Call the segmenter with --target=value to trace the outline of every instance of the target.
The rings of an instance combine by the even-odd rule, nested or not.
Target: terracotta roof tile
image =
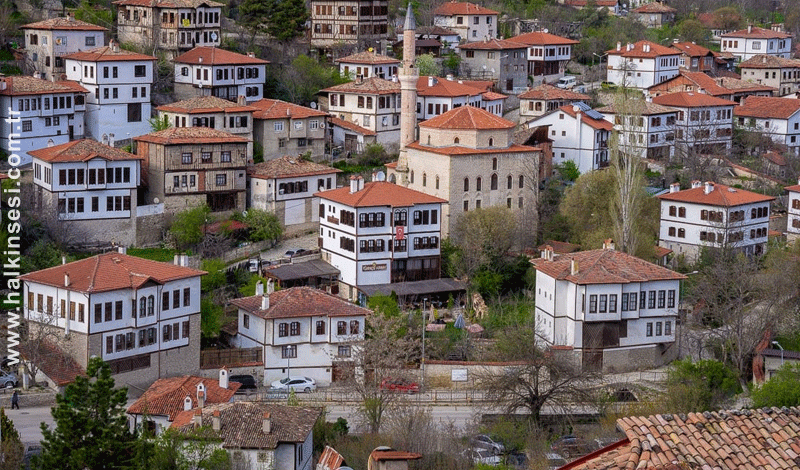
[[[374,136],[378,134],[376,132],[358,125],[354,123],[332,116],[328,118],[331,125],[340,127],[357,133],[364,136]]]
[[[519,95],[520,99],[558,100],[590,101],[590,96],[565,89],[561,89],[551,85],[545,84],[541,84]]]
[[[188,395],[191,399],[193,408],[199,406],[197,400],[197,385],[202,382],[205,388],[205,405],[230,402],[241,383],[229,381],[229,388],[221,388],[218,380],[195,376],[179,376],[181,377],[161,378],[154,382],[139,399],[134,402],[126,411],[130,414],[139,414],[167,416],[169,421],[173,421],[178,414],[184,410],[184,400]]]
[[[674,87],[676,83],[689,82],[693,84],[704,93],[714,96],[725,96],[737,93],[746,92],[759,92],[757,91],[771,92],[776,89],[753,82],[741,80],[737,78],[723,76],[714,78],[702,72],[694,72],[685,70],[681,70],[678,76],[653,86],[648,90],[655,91],[667,91]]]
[[[258,108],[250,105],[246,106],[242,106],[235,102],[212,96],[201,96],[164,105],[158,107],[157,110],[163,112],[184,113],[191,114],[214,113],[255,112]]]
[[[219,431],[212,431],[221,440],[223,448],[238,449],[275,449],[279,443],[301,443],[305,441],[323,410],[322,408],[307,408],[258,402],[240,401],[241,402],[215,404],[201,408],[201,416],[204,425],[211,425],[214,412],[218,412],[221,426]],[[195,428],[191,422],[196,410],[181,411],[170,427],[187,434]],[[263,429],[264,414],[269,412],[271,432],[266,434]]]
[[[482,109],[472,106],[460,106],[440,115],[420,123],[419,126],[424,128],[447,129],[482,130],[497,129],[510,129],[515,127],[514,123]]]
[[[27,24],[19,27],[19,29],[59,30],[99,31],[108,31],[108,29],[100,26],[79,20],[69,17],[57,17],[38,22]]]
[[[334,60],[335,64],[344,63],[371,64],[373,65],[384,64],[400,64],[401,60],[378,54],[372,51],[363,51]]]
[[[237,53],[214,47],[208,47],[203,46],[196,47],[177,57],[173,62],[178,63],[195,64],[202,63],[208,65],[255,65],[268,64],[269,61]]]
[[[800,99],[788,98],[751,96],[744,100],[741,105],[734,107],[734,114],[738,116],[758,118],[765,118],[788,119],[800,110]]]
[[[508,99],[508,96],[498,93],[491,91],[487,91],[482,93],[482,95],[483,99],[487,101],[502,100]]]
[[[327,115],[325,112],[283,101],[279,100],[265,98],[252,103],[248,106],[257,108],[257,111],[253,114],[254,119],[285,119],[289,118],[298,119],[303,119],[311,117],[323,117]]]
[[[696,44],[692,42],[678,42],[671,44],[671,47],[685,54],[690,57],[700,57],[705,56],[713,52],[709,49],[704,47]]]
[[[763,195],[745,190],[730,187],[722,184],[712,183],[714,187],[707,195],[705,192],[705,185],[672,193],[663,194],[657,197],[662,200],[683,202],[722,207],[730,207],[761,202],[768,202],[774,200],[774,197]]]
[[[536,269],[556,279],[569,281],[578,285],[593,284],[625,284],[635,282],[644,282],[660,280],[675,280],[686,279],[684,275],[646,261],[623,252],[612,249],[599,249],[556,255],[552,262],[541,258],[532,260]],[[578,271],[575,275],[571,274],[571,263],[572,259],[578,264]]]
[[[541,31],[537,31],[523,34],[509,38],[510,41],[522,43],[529,46],[550,45],[566,45],[577,44],[580,42],[574,40]]]
[[[416,460],[422,458],[422,454],[403,451],[391,450],[373,450],[370,455],[370,460],[378,461],[397,460]]]
[[[415,31],[417,37],[424,36],[449,36],[458,35],[457,32],[449,28],[437,25],[430,26],[418,26]],[[402,29],[398,30],[398,34],[402,34]]]
[[[554,240],[546,240],[544,244],[540,245],[537,249],[542,252],[547,246],[550,246],[556,254],[570,253],[575,252],[580,250],[580,245],[571,243]]]
[[[83,139],[81,140],[73,141],[51,147],[47,147],[29,152],[31,156],[47,162],[81,162],[90,160],[94,158],[100,158],[111,161],[139,160],[143,158],[120,149],[115,148],[90,139]]]
[[[280,318],[318,316],[334,317],[339,316],[367,316],[371,311],[315,288],[307,287],[294,287],[276,291],[269,295],[269,307],[266,311],[262,309],[262,296],[258,295],[234,299],[230,303],[261,318]],[[339,190],[331,190],[330,193]]]
[[[9,76],[1,79],[6,82],[6,88],[0,91],[0,95],[9,95],[13,96],[22,95],[40,94],[63,93],[74,93],[76,92],[85,93],[89,92],[75,81],[60,81],[54,82],[29,76]]]
[[[795,192],[800,192],[800,184],[795,184],[797,185],[793,185],[784,187],[785,190]]]
[[[752,410],[735,410],[695,413],[684,415],[658,415],[646,417],[631,417],[619,419],[616,426],[626,434],[626,439],[564,466],[561,470],[601,470],[623,468],[650,470],[674,470],[686,468],[703,468],[723,470],[748,469],[771,470],[797,468],[798,463],[797,452],[800,442],[800,408],[767,408]]]
[[[613,124],[605,119],[595,119],[583,113],[582,118],[582,122],[591,127],[595,129],[611,131],[613,128]],[[572,105],[565,105],[558,108],[560,111],[564,112],[574,118],[576,118],[577,114]]]
[[[62,57],[65,59],[69,59],[83,61],[99,62],[110,61],[157,61],[156,57],[151,56],[130,51],[124,49],[114,48],[106,46],[86,51],[75,52]]]
[[[418,78],[417,85],[417,96],[453,97],[474,96],[480,95],[484,90],[470,84],[444,78],[423,76]],[[430,79],[433,79],[433,86],[430,86]]]
[[[522,153],[539,152],[542,150],[538,147],[535,147],[523,145],[513,144],[508,147],[473,148],[461,146],[432,147],[421,145],[417,142],[412,142],[405,147],[442,155],[456,156],[461,155],[484,155],[504,153]]]
[[[76,376],[86,376],[85,370],[77,362],[74,358],[59,347],[48,340],[44,339],[37,344],[38,350],[34,352],[33,343],[21,342],[19,346],[21,354],[23,358],[37,358],[37,367],[58,386],[65,386],[75,381]]]
[[[498,11],[491,10],[476,4],[465,2],[459,2],[451,1],[441,5],[434,10],[434,15],[444,16],[465,15],[497,15]]]
[[[353,207],[408,207],[418,204],[446,203],[446,200],[439,198],[389,182],[384,181],[364,183],[364,188],[351,194],[349,186],[333,190],[316,193],[316,196]]]
[[[249,141],[247,138],[231,134],[220,130],[202,127],[171,127],[167,129],[135,137],[134,140],[167,145],[194,144],[195,143],[245,143]]]
[[[660,2],[652,2],[643,5],[631,11],[637,13],[673,13],[677,12],[677,10],[664,4]]]
[[[208,0],[119,0],[112,3],[119,5],[130,5],[160,8],[196,8],[200,6],[213,7],[220,7],[225,6],[220,3]]]
[[[631,107],[626,110],[626,114],[643,115],[648,115],[672,113],[676,113],[677,111],[671,108],[654,103],[642,100],[629,102]],[[615,105],[611,105],[597,109],[598,112],[610,114],[616,114]]]
[[[723,34],[720,36],[724,38],[751,38],[756,39],[760,38],[765,39],[778,39],[791,38],[791,34],[753,26],[753,27]]]
[[[658,96],[653,98],[653,103],[666,106],[671,106],[681,108],[720,106],[735,106],[735,102],[715,97],[704,93],[684,92],[677,92]]]
[[[740,68],[800,68],[800,60],[792,59],[786,59],[784,58],[766,54],[758,54],[745,61],[741,62],[739,65]]]
[[[318,461],[318,468],[325,470],[336,470],[344,464],[344,457],[331,447],[326,445]]]
[[[523,43],[504,39],[494,39],[468,43],[459,46],[459,50],[499,50],[522,49],[526,49],[527,45]]]
[[[278,178],[307,176],[339,173],[341,170],[292,156],[283,156],[285,157],[269,160],[249,167],[247,172],[250,177],[267,179]]]
[[[158,262],[114,252],[109,252],[69,263],[21,275],[20,279],[63,288],[65,280],[65,274],[69,274],[70,281],[69,290],[79,292],[91,293],[102,292],[124,289],[134,289],[150,280],[160,283],[180,279],[184,279],[203,275],[207,272],[162,262]]]
[[[323,92],[329,92],[350,93],[375,95],[376,94],[387,94],[400,93],[400,83],[376,77],[371,77],[358,81],[353,81],[343,84],[337,85],[321,90]]]
[[[613,49],[606,51],[609,55],[619,55],[623,57],[640,58],[651,58],[672,55],[678,55],[681,53],[674,49],[657,44],[650,41],[643,40],[632,44],[631,50],[627,50],[627,45],[622,45],[620,49],[621,50]]]

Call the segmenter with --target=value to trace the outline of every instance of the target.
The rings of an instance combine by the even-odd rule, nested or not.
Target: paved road
[[[48,406],[40,406],[27,408],[23,406],[20,410],[5,409],[5,413],[14,423],[15,427],[20,434],[20,438],[23,443],[33,443],[40,442],[43,438],[39,424],[43,422],[52,427],[54,426],[54,421],[50,413],[52,407]]]

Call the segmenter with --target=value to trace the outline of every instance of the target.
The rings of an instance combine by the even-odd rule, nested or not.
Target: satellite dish
[[[317,109],[317,105],[318,106],[316,102],[311,102],[309,106],[313,109]]]
[[[483,70],[486,70],[487,68],[487,67],[485,64],[482,66]]]
[[[382,171],[378,171],[375,178],[377,182],[378,181],[381,182],[386,180],[386,174]]]
[[[211,37],[212,41],[216,41],[218,37],[217,33],[216,32],[212,32]]]
[[[153,203],[155,204],[159,204],[160,201],[158,197],[156,197],[153,199]]]

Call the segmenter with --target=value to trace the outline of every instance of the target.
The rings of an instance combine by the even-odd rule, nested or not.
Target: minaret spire
[[[416,107],[417,95],[416,90],[419,74],[415,64],[416,21],[415,20],[411,2],[409,0],[405,19],[403,35],[403,60],[401,70],[398,78],[401,85],[400,152],[397,170],[403,172],[407,172],[407,159],[405,147],[416,140]],[[407,184],[405,176],[402,181]]]

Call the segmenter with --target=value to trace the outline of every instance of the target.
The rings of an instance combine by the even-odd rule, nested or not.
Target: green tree
[[[328,66],[306,55],[300,55],[291,61],[290,65],[279,68],[274,78],[277,97],[296,104],[307,105],[316,99],[316,95],[320,90],[331,86],[348,82],[350,78],[340,76],[338,68]]]
[[[204,293],[209,293],[226,285],[226,264],[220,259],[213,258],[211,259],[205,259],[201,261],[201,269],[208,273],[201,278],[201,291]]]
[[[462,61],[461,56],[453,52],[451,52],[444,56],[442,64],[445,69],[449,72],[457,75],[459,72],[459,67]]]
[[[453,232],[453,238],[459,247],[458,272],[471,278],[483,266],[488,266],[491,270],[492,266],[500,267],[500,262],[512,246],[516,229],[516,219],[512,211],[505,207],[493,206],[463,213],[458,217]]]
[[[668,373],[665,396],[667,409],[672,412],[693,412],[718,409],[741,390],[736,372],[721,362],[713,360],[702,360],[694,363],[690,358],[673,362]]]
[[[309,17],[309,13],[305,6],[305,2],[301,0],[279,0],[272,2],[268,2],[261,0],[244,0],[239,7],[240,22],[254,35],[261,33],[265,33],[277,40],[283,42],[302,36],[305,28],[305,23]]]
[[[225,316],[223,307],[214,302],[210,297],[203,297],[201,300],[201,336],[206,339],[214,338],[219,336],[220,330],[225,322]]]
[[[181,432],[170,428],[153,440],[148,438],[151,449],[142,470],[231,470],[231,461],[226,451],[218,446],[220,440],[214,431],[207,425],[187,432]]]
[[[754,408],[769,407],[793,407],[800,406],[800,365],[794,364],[786,363],[766,382],[762,385],[753,387],[751,394]]]
[[[171,127],[167,114],[163,115],[164,116],[150,118],[148,121],[150,125],[153,132],[157,132],[160,131],[165,130]]]
[[[77,376],[74,382],[67,386],[63,395],[56,395],[56,405],[51,412],[55,422],[53,430],[42,422],[42,454],[35,460],[34,467],[40,470],[90,470],[126,468],[130,466],[133,455],[135,436],[129,432],[125,409],[127,398],[127,388],[115,389],[110,367],[101,358],[93,357],[89,360],[86,372],[87,376]]]
[[[442,69],[436,58],[431,54],[422,54],[416,58],[415,63],[420,76],[431,76],[438,77],[442,74]]]
[[[179,249],[185,249],[198,244],[203,239],[204,233],[204,228],[211,210],[205,203],[203,205],[178,213],[175,218],[169,231]]]
[[[2,436],[2,440],[0,443],[0,452],[2,455],[2,461],[0,461],[0,470],[18,470],[21,466],[24,454],[24,446],[21,441],[19,434],[15,427],[13,422],[7,417],[3,408],[0,408],[0,433]]]
[[[254,242],[263,241],[271,241],[276,242],[283,235],[283,227],[275,213],[255,208],[249,208],[243,221],[250,227],[250,235],[249,239]]]
[[[695,19],[686,19],[679,24],[676,29],[679,36],[685,41],[690,41],[699,44],[706,44],[710,38],[710,34],[708,29],[702,23]]]

